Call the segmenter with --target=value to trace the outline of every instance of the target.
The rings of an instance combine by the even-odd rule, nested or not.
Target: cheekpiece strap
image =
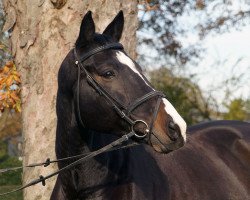
[[[118,43],[108,43],[110,44],[106,44],[102,46],[96,48],[83,55],[78,61],[81,63],[87,59],[88,58],[95,54],[107,49],[116,49],[120,50],[124,49],[122,44]]]

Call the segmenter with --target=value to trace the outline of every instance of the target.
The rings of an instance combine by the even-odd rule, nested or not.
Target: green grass
[[[19,191],[14,193],[1,197],[0,196],[0,200],[23,200],[23,198],[22,191]],[[15,185],[13,186],[7,185],[9,186],[0,186],[0,193],[2,193],[10,191],[15,189],[19,186]]]
[[[22,182],[21,183],[22,177],[21,170],[16,170],[18,171],[12,171],[4,173],[0,173],[0,193],[4,193],[15,189],[21,186]],[[0,141],[0,169],[12,167],[21,166],[22,164],[23,163],[16,158],[14,157],[9,157],[7,154],[7,149],[6,144]],[[22,193],[21,191],[2,197],[0,197],[0,200],[23,200]]]

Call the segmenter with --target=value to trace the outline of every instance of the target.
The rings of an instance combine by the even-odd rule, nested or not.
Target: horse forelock
[[[85,52],[90,51],[90,50],[95,48],[99,46],[100,46],[113,42],[111,38],[110,37],[103,34],[95,33],[93,38],[92,40],[85,43],[81,43],[78,41],[76,41],[75,45],[77,49],[83,50]]]
[[[110,38],[110,37],[107,36],[103,34],[100,34],[96,33],[94,37],[94,42],[98,43],[100,45],[104,45],[108,43],[112,42]]]

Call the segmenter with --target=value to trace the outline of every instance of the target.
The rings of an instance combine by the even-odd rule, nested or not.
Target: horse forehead
[[[133,60],[124,53],[120,51],[119,51],[117,52],[116,53],[116,57],[119,62],[128,67],[143,80],[147,86],[148,85],[151,89],[151,87],[146,80],[138,70],[136,67],[136,66]]]
[[[136,73],[139,75],[141,75],[137,69],[132,59],[130,58],[124,53],[120,51],[117,51],[115,54],[116,57],[119,62],[127,66],[131,69]]]
[[[96,54],[93,60],[96,66],[101,66],[105,65],[110,64],[120,63],[126,66],[132,70],[132,71],[138,75],[143,79],[144,79],[141,74],[136,67],[134,61],[124,53],[121,51],[108,51],[104,52]],[[117,66],[119,66],[118,64]],[[107,59],[108,58],[110,59]]]

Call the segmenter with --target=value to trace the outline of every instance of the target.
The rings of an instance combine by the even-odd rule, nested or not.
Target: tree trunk
[[[93,17],[97,27],[97,31],[102,31],[118,12],[121,8],[124,12],[126,22],[122,42],[131,57],[135,57],[136,38],[135,34],[137,26],[137,0],[77,0],[73,1],[61,0],[25,0],[4,0],[4,7],[6,14],[6,21],[4,27],[4,31],[11,31],[12,54],[15,58],[15,62],[22,77],[22,109],[24,148],[24,165],[36,162],[44,161],[48,158],[55,159],[55,154],[54,150],[56,122],[55,107],[57,84],[57,75],[60,64],[68,52],[73,47],[78,34],[80,23],[84,14],[90,9],[93,13]],[[45,188],[40,184],[29,188],[24,191],[24,196],[25,200],[48,200],[54,186],[55,177],[46,182]],[[46,168],[40,167],[24,170],[23,179],[23,184],[25,184],[41,175],[45,175],[57,169],[56,166],[52,165]]]

